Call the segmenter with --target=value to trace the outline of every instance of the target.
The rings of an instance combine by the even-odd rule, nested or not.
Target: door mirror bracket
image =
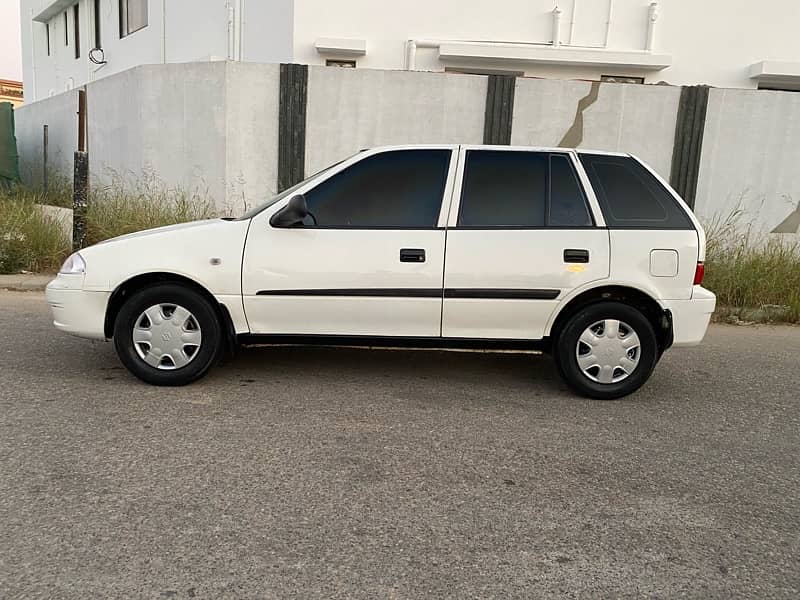
[[[310,215],[305,198],[301,193],[292,197],[287,204],[270,218],[270,225],[277,228],[284,228],[301,227],[305,218]]]

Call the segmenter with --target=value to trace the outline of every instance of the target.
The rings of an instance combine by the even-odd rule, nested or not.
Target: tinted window
[[[547,225],[577,227],[590,226],[592,222],[581,190],[568,156],[538,152],[477,150],[467,151],[458,225],[468,227],[543,227]]]
[[[573,227],[581,227],[592,226],[593,224],[582,189],[570,159],[567,155],[550,154],[550,182],[549,215],[548,225],[552,226]]]
[[[333,176],[305,194],[308,206],[319,227],[386,227],[419,228],[436,227],[446,182],[451,150],[397,150],[374,155],[360,161]]]
[[[547,155],[531,152],[493,151],[467,151],[458,222],[459,226],[521,226],[540,227],[545,225],[546,197],[546,179]]]
[[[596,194],[608,226],[613,227],[682,229],[694,229],[691,221],[672,196],[655,178],[651,173],[635,160],[629,157],[579,154]]]

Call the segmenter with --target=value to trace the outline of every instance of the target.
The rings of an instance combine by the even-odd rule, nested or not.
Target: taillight
[[[705,269],[703,262],[698,262],[696,266],[693,285],[701,285],[704,277]]]

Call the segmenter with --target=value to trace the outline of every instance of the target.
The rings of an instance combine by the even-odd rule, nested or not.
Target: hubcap
[[[185,366],[195,358],[201,345],[201,330],[198,322],[192,313],[179,305],[166,303],[151,306],[140,315],[134,325],[132,335],[133,343],[139,357],[151,366],[161,370],[174,370]]]
[[[641,353],[640,340],[634,329],[624,322],[613,319],[606,319],[597,322],[586,328],[579,338],[576,349],[576,356],[579,367],[590,380],[600,383],[607,384],[621,382],[632,374],[639,362]]]

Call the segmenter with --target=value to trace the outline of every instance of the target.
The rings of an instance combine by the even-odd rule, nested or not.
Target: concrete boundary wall
[[[668,86],[648,86],[628,84],[594,84],[580,81],[525,79],[517,79],[511,141],[512,145],[551,146],[567,145],[600,150],[628,152],[636,155],[649,163],[665,178],[669,177],[680,88]]]
[[[279,101],[279,64],[268,65],[249,63],[228,63],[226,70],[225,153],[225,209],[237,215],[243,213],[245,209],[263,202],[277,193],[278,168],[277,153],[278,149]]]
[[[213,198],[222,213],[239,214],[278,192],[280,139],[291,140],[292,160],[285,164],[287,182],[311,174],[368,146],[414,143],[482,143],[488,135],[492,142],[531,146],[567,146],[634,153],[685,190],[696,189],[695,211],[706,221],[744,208],[747,221],[756,231],[795,233],[793,224],[800,219],[800,127],[800,94],[766,91],[709,89],[705,123],[686,134],[686,109],[680,110],[683,88],[663,85],[638,85],[438,73],[292,66],[291,70],[303,73],[305,111],[280,111],[281,65],[223,62],[144,65],[87,85],[90,167],[93,181],[106,183],[113,173],[135,177],[146,173],[172,185]],[[72,91],[19,108],[15,113],[22,177],[29,182],[41,182],[42,124],[50,127],[50,166],[70,178],[77,135],[77,92]],[[673,154],[682,162],[673,170]],[[699,164],[697,170],[680,165]]]
[[[483,143],[487,76],[359,69],[337,69],[325,67],[309,67],[306,151],[306,174],[309,175],[362,149],[379,145],[413,143]]]
[[[798,233],[799,218],[792,218],[800,212],[800,93],[759,90],[710,89],[702,151],[700,161],[695,210],[704,220],[726,216],[733,210],[738,208],[744,211],[742,219],[760,233]]]
[[[77,146],[77,112],[78,94],[75,89],[38,102],[24,105],[14,110],[18,154],[20,158],[20,173],[22,180],[28,183],[41,184],[43,180],[43,125],[48,124],[48,172],[70,178],[73,170],[73,156]]]

